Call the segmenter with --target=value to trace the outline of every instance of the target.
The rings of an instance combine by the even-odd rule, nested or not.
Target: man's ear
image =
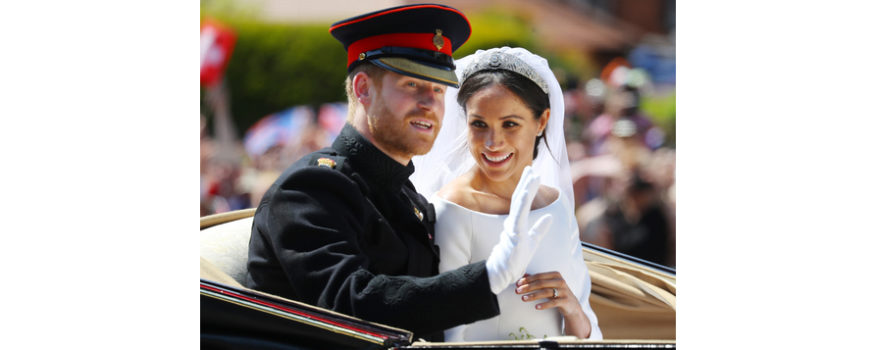
[[[369,107],[371,103],[370,95],[371,97],[370,89],[372,85],[370,78],[365,72],[359,72],[354,75],[352,82],[353,86],[353,91],[356,97],[361,104],[365,107]]]

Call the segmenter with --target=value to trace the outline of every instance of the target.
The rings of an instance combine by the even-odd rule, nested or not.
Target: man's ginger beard
[[[401,154],[412,156],[425,154],[431,149],[441,125],[440,121],[434,113],[417,110],[406,114],[402,117],[387,107],[382,98],[381,94],[377,92],[370,110],[367,114],[369,130],[375,141],[388,153]],[[435,136],[428,139],[423,135],[410,130],[409,117],[422,117],[432,121]]]

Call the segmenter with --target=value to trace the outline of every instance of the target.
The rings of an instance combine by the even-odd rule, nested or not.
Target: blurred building
[[[674,0],[650,0],[646,1],[628,0],[542,0],[538,1],[524,0],[448,0],[439,2],[458,8],[463,11],[477,11],[498,6],[525,14],[532,23],[533,30],[545,48],[553,50],[576,50],[584,52],[591,56],[600,67],[607,64],[612,58],[625,55],[643,39],[647,37],[663,37],[673,35],[674,27]],[[673,40],[667,38],[660,38],[665,44]]]
[[[648,0],[644,1],[638,0],[562,0],[561,2],[567,3],[581,8],[586,12],[596,13],[596,17],[602,14],[615,18],[620,21],[633,25],[646,32],[667,35],[671,34],[675,28],[675,0]]]
[[[364,1],[342,0],[299,1],[279,0],[235,0],[242,4],[246,4],[258,9],[258,14],[262,20],[280,22],[334,22],[346,18],[381,9],[403,5],[409,2],[396,0],[372,0]],[[441,1],[433,1],[439,3]]]
[[[612,58],[625,55],[643,40],[673,47],[673,36],[675,24],[675,0],[497,0],[443,0],[430,2],[445,4],[467,13],[471,13],[491,8],[502,8],[525,14],[532,24],[532,29],[545,48],[552,50],[577,50],[585,53],[601,66],[607,64]],[[423,2],[408,0],[382,0],[364,1],[342,0],[299,1],[277,0],[236,0],[242,4],[251,5],[262,19],[269,21],[284,22],[330,22],[383,8]]]

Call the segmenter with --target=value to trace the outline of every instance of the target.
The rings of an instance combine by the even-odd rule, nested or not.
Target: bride
[[[602,335],[589,302],[591,282],[582,254],[574,212],[572,187],[563,131],[564,103],[561,89],[546,60],[521,48],[502,47],[478,52],[456,61],[461,88],[447,90],[442,130],[429,154],[412,158],[417,168],[411,179],[419,192],[428,195],[436,210],[437,218],[435,239],[440,251],[440,272],[452,270],[467,264],[486,259],[499,241],[502,225],[510,210],[512,194],[523,176],[527,178],[530,171],[540,177],[542,183],[537,189],[527,220],[531,222],[552,214],[552,223],[526,270],[526,275],[514,284],[496,293],[501,312],[499,316],[450,329],[445,332],[446,341],[462,341],[524,339],[571,335],[585,339],[601,339]]]

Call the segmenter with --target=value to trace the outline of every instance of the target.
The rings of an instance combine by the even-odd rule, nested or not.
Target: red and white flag
[[[233,31],[217,22],[210,20],[205,20],[202,24],[200,34],[200,75],[201,85],[206,86],[212,86],[219,82],[229,61],[235,43],[236,37]]]

